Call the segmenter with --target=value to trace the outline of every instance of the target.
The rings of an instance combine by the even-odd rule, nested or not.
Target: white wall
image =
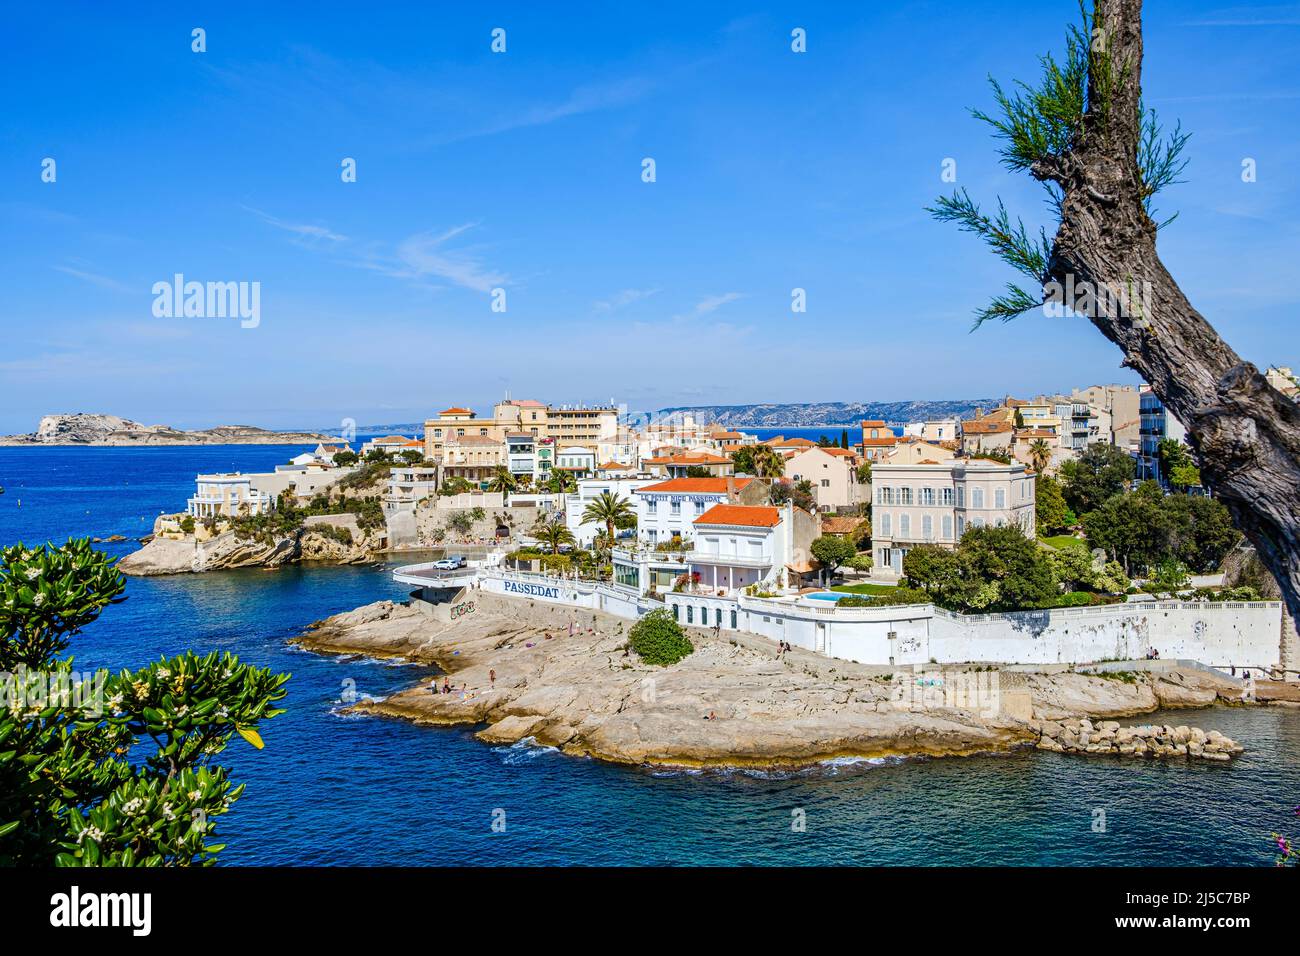
[[[720,611],[722,629],[733,630],[731,611],[736,610],[735,628],[822,653],[867,664],[887,664],[992,662],[1031,664],[1080,663],[1112,659],[1141,659],[1154,647],[1163,659],[1187,659],[1218,667],[1271,667],[1280,661],[1281,602],[1148,602],[1006,614],[958,615],[926,605],[835,609],[831,603],[805,599],[794,602],[743,597],[738,600],[668,592],[664,605],[638,597],[629,588],[494,570],[483,573],[482,589],[511,596],[601,610],[632,618],[658,606],[676,607],[679,623],[712,628]]]

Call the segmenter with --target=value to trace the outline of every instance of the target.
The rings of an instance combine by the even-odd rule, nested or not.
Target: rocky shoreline
[[[453,693],[436,693],[423,683],[382,700],[357,703],[352,710],[430,725],[483,725],[476,736],[488,743],[536,742],[575,756],[634,765],[796,767],[838,758],[972,755],[1059,741],[1055,727],[1071,720],[1133,716],[1166,707],[1200,706],[1241,695],[1239,685],[1199,671],[1175,671],[1131,681],[1069,673],[1023,673],[975,666],[930,668],[923,679],[797,650],[778,656],[776,644],[751,634],[690,630],[695,652],[668,669],[646,665],[625,647],[628,621],[607,615],[469,590],[442,606],[381,601],[317,622],[294,642],[314,652],[400,659],[436,665],[446,672]],[[916,687],[985,688],[984,699],[923,700]]]
[[[164,425],[148,425],[111,415],[84,413],[47,415],[41,418],[35,433],[0,436],[0,446],[102,446],[256,444],[314,444],[338,440],[320,433],[292,431],[273,431],[246,425],[228,425],[205,429],[187,431]]]
[[[1169,759],[1177,757],[1226,761],[1245,750],[1241,745],[1215,730],[1207,732],[1195,727],[1162,725],[1148,725],[1125,727],[1114,721],[1103,721],[1095,725],[1087,717],[1059,723],[1044,720],[1039,726],[1040,736],[1037,748],[1062,753],[1079,753]]]
[[[359,564],[372,560],[372,545],[367,537],[354,537],[353,543],[346,543],[318,529],[307,526],[290,535],[278,535],[268,540],[242,539],[233,531],[227,531],[201,542],[192,537],[174,538],[155,536],[140,549],[125,556],[116,565],[123,574],[135,576],[150,576],[201,572],[252,567],[272,569],[305,561],[318,561],[339,564]]]

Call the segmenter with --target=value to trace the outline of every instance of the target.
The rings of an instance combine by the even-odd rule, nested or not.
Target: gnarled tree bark
[[[1141,0],[1095,0],[1094,45],[1104,43],[1119,80],[1108,93],[1096,69],[1089,70],[1089,105],[1080,142],[1050,167],[1034,166],[1035,177],[1056,182],[1063,191],[1062,213],[1046,278],[1077,287],[1086,282],[1094,289],[1146,291],[1131,308],[1098,305],[1089,317],[1095,326],[1125,353],[1125,365],[1140,372],[1164,404],[1184,425],[1204,480],[1221,500],[1278,581],[1290,614],[1300,620],[1300,408],[1268,384],[1256,367],[1242,360],[1192,305],[1162,263],[1156,251],[1156,226],[1144,208],[1144,187],[1138,161],[1141,132],[1140,91],[1142,53]]]

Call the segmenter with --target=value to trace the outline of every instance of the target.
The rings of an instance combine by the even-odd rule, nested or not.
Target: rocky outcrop
[[[1149,725],[1122,727],[1118,722],[1104,721],[1094,724],[1088,717],[1061,722],[1043,721],[1038,724],[1040,738],[1036,746],[1040,749],[1061,753],[1124,756],[1157,759],[1189,758],[1226,762],[1245,750],[1242,746],[1216,730],[1204,731],[1199,728],[1185,726]]]
[[[0,436],[0,445],[192,445],[215,444],[313,444],[338,440],[322,434],[306,432],[277,432],[246,425],[226,425],[204,430],[184,431],[164,425],[148,425],[111,415],[83,413],[46,415],[42,417],[35,432],[23,435]]]
[[[291,535],[262,540],[240,538],[235,531],[228,531],[202,542],[189,537],[180,540],[158,536],[152,539],[139,550],[122,558],[116,567],[125,574],[143,576],[198,572],[247,567],[273,568],[302,561],[326,561],[336,563],[360,563],[369,559],[373,547],[368,538],[360,537],[349,544],[307,526]]]
[[[453,599],[447,615],[418,602],[409,606],[384,600],[319,622],[296,642],[311,650],[435,663],[448,672],[453,694],[432,693],[428,684],[355,706],[358,710],[432,725],[485,724],[478,737],[497,744],[530,739],[575,755],[634,764],[781,766],[809,764],[834,758],[972,754],[1035,744],[1041,739],[1038,721],[1049,712],[1071,717],[1088,711],[1065,712],[1067,707],[1090,707],[1104,714],[1155,709],[1158,700],[1151,687],[1077,674],[1031,675],[946,668],[927,673],[925,684],[961,675],[1000,689],[1003,700],[1016,699],[1016,707],[955,706],[941,693],[929,700],[898,694],[914,678],[871,667],[795,649],[779,658],[774,643],[751,634],[691,631],[695,652],[667,669],[647,666],[625,647],[628,621],[607,615],[468,590]]]

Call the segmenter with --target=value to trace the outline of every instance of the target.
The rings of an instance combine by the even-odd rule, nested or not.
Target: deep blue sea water
[[[843,436],[843,432],[847,429],[850,445],[862,441],[862,431],[859,425],[844,426],[773,428],[743,428],[738,430],[755,435],[761,442],[780,436],[787,438],[802,438],[817,442],[823,436],[834,442],[838,442]],[[902,434],[901,426],[890,429],[896,434]]]
[[[224,756],[247,792],[217,827],[226,864],[1209,864],[1271,864],[1268,832],[1297,825],[1292,809],[1300,800],[1300,712],[1268,709],[1179,712],[1169,720],[1218,729],[1244,743],[1247,753],[1230,765],[1098,761],[1032,752],[998,756],[827,766],[795,774],[692,773],[611,767],[533,747],[494,747],[478,743],[469,729],[431,729],[378,718],[342,717],[337,711],[345,680],[353,680],[360,693],[382,697],[431,672],[420,668],[308,654],[285,644],[313,620],[378,599],[405,596],[381,568],[298,567],[272,572],[253,570],[129,580],[127,601],[109,609],[73,645],[80,666],[133,666],[185,648],[233,650],[246,660],[292,673],[286,714],[262,725],[267,749],[257,752],[235,740]],[[227,446],[195,448],[0,448],[0,543],[148,532],[154,514],[182,509],[196,471],[268,468],[298,448]],[[1094,810],[1105,811],[1106,833],[1093,832]],[[490,828],[496,809],[505,810],[505,833]],[[804,811],[806,832],[792,831],[793,811]],[[137,547],[132,543],[102,546],[115,555]]]

